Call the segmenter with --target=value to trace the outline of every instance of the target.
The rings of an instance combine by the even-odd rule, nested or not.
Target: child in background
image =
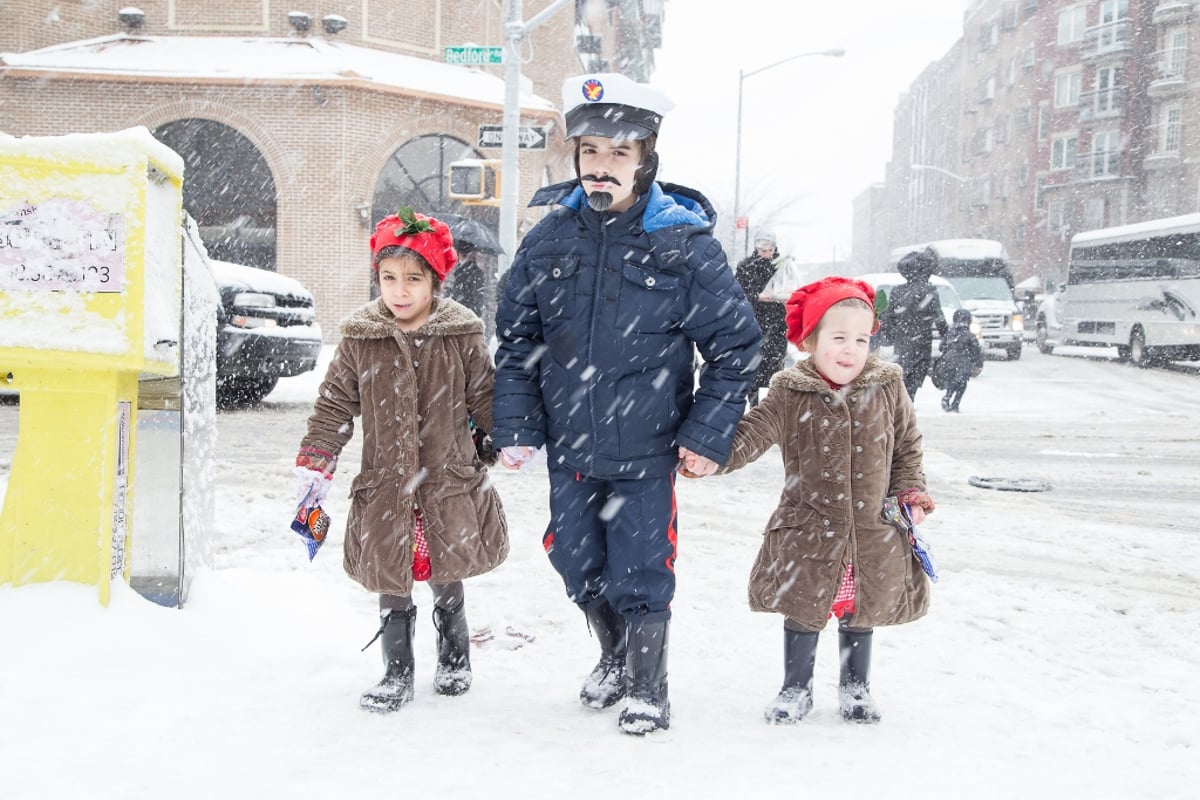
[[[494,367],[483,336],[483,322],[463,305],[439,295],[442,283],[458,259],[446,224],[405,209],[380,221],[371,239],[372,265],[380,296],[349,315],[340,325],[341,339],[318,394],[297,461],[301,495],[318,504],[327,490],[340,452],[354,434],[354,417],[362,416],[363,442],[361,470],[350,487],[351,503],[344,540],[344,568],[352,578],[379,596],[385,677],[361,697],[360,706],[370,711],[393,712],[414,698],[414,606],[411,596],[414,580],[428,580],[433,596],[438,659],[434,683],[438,694],[459,695],[469,690],[472,681],[463,579],[491,571],[508,555],[507,527],[501,504],[472,436],[471,422],[479,434],[491,429]]]
[[[812,709],[812,681],[818,636],[830,616],[838,617],[840,659],[839,702],[841,715],[848,721],[874,723],[882,718],[868,688],[873,627],[909,622],[927,613],[930,586],[910,547],[881,516],[885,497],[894,496],[909,506],[916,525],[935,507],[925,490],[920,435],[900,367],[870,354],[870,338],[876,327],[873,289],[864,282],[835,275],[799,288],[787,302],[788,338],[810,357],[776,374],[765,399],[744,417],[737,428],[732,453],[722,472],[731,472],[757,459],[773,445],[780,446],[787,475],[780,502],[772,515],[750,577],[749,596],[752,610],[784,614],[785,676],[782,690],[765,710],[768,722],[788,724],[800,721]]]
[[[972,319],[971,311],[965,309],[959,309],[954,312],[952,326],[940,345],[942,363],[937,366],[944,376],[945,394],[941,402],[942,409],[947,412],[959,412],[959,406],[970,379],[979,374],[983,366],[983,355],[982,348],[977,338],[970,330]]]

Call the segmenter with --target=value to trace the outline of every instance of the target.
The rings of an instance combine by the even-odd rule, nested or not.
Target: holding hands
[[[692,478],[699,478],[713,474],[720,467],[717,463],[706,457],[696,453],[685,447],[678,448],[679,460],[677,471],[685,477]]]

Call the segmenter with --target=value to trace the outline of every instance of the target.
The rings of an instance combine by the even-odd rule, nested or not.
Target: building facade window
[[[1057,43],[1063,45],[1075,43],[1083,39],[1086,26],[1087,6],[1076,6],[1059,12],[1058,17],[1058,24]]]
[[[1043,102],[1038,106],[1037,133],[1039,141],[1047,141],[1049,134],[1049,109],[1047,103]]]
[[[1165,45],[1163,55],[1163,59],[1160,65],[1160,73],[1162,77],[1175,78],[1183,78],[1186,62],[1187,28],[1178,27],[1168,30],[1164,38]]]
[[[1101,0],[1099,7],[1099,19],[1100,27],[1098,39],[1098,43],[1101,48],[1112,47],[1119,42],[1119,36],[1118,23],[1128,17],[1128,0]]]
[[[1064,170],[1071,169],[1075,166],[1078,148],[1078,134],[1068,134],[1054,137],[1051,147],[1051,161],[1050,166],[1052,170]]]
[[[1070,72],[1059,73],[1055,80],[1055,108],[1059,109],[1078,106],[1082,80],[1082,73],[1078,69]]]
[[[1166,154],[1179,153],[1181,137],[1182,107],[1178,105],[1171,105],[1163,108],[1161,113],[1160,132],[1160,152]]]
[[[1120,138],[1117,131],[1102,131],[1094,134],[1092,138],[1092,177],[1098,177],[1113,176],[1119,173]]]
[[[1115,111],[1118,107],[1118,95],[1122,77],[1121,67],[1111,66],[1098,69],[1096,73],[1096,80],[1094,108],[1097,114],[1103,114]]]

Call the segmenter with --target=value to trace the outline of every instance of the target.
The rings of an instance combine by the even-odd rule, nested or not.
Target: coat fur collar
[[[377,298],[356,310],[340,322],[339,331],[343,337],[361,339],[393,338],[398,331],[395,318],[382,299]],[[434,301],[432,314],[427,322],[415,332],[430,336],[441,335],[483,334],[483,323],[475,314],[461,304],[447,297],[437,297]]]
[[[783,388],[804,392],[815,392],[828,391],[830,387],[815,369],[810,360],[806,359],[789,368],[776,373],[771,380],[770,389]],[[852,391],[870,385],[885,383],[889,380],[901,380],[902,372],[900,366],[894,363],[881,360],[876,355],[870,355],[862,372],[850,385]]]

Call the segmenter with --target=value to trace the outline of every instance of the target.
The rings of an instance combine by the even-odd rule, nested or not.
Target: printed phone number
[[[7,288],[86,291],[101,292],[119,292],[120,288],[113,283],[110,266],[103,265],[78,266],[74,265],[49,265],[41,266],[18,263],[0,268],[0,286]]]

